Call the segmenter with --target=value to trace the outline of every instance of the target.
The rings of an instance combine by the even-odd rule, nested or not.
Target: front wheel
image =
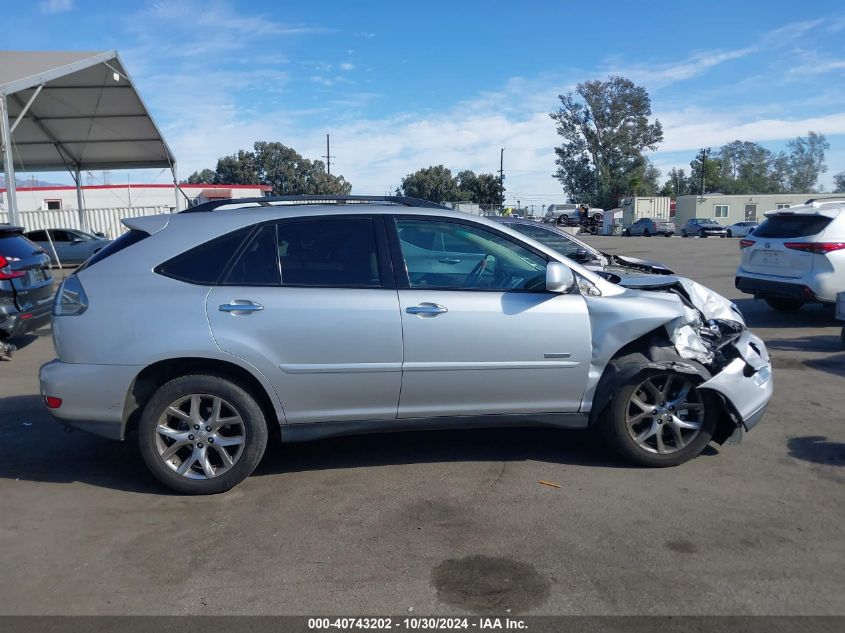
[[[682,238],[686,238],[687,237],[687,233],[686,230],[682,230],[681,234]]]
[[[237,384],[221,377],[208,375],[188,375],[171,380],[159,388],[145,406],[139,422],[139,446],[143,459],[154,476],[167,486],[181,493],[204,495],[227,491],[248,477],[258,464],[266,448],[268,432],[263,411],[251,394]]]
[[[699,230],[698,235],[699,238],[706,238],[707,236],[706,232],[702,229],[703,230]]]
[[[623,236],[628,237],[632,236],[631,235],[631,233],[629,229],[625,229],[623,232]]]
[[[730,230],[727,231],[727,236],[728,238],[732,238],[733,236],[732,231]]]
[[[646,237],[650,237],[651,235],[649,230],[647,229],[645,229],[643,233],[643,236]]]
[[[687,376],[670,372],[643,370],[625,382],[617,392],[612,404],[601,423],[604,436],[615,450],[630,462],[641,466],[658,467],[676,466],[698,456],[710,441],[717,424],[716,400],[709,392],[700,390]]]
[[[778,311],[785,312],[795,312],[803,306],[803,302],[796,300],[774,297],[765,298],[766,303],[772,308]]]

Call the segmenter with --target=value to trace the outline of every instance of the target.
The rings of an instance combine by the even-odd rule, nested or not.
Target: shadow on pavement
[[[732,299],[743,315],[749,328],[790,328],[819,327],[841,327],[842,322],[836,320],[834,309],[828,306],[814,305],[806,305],[794,312],[779,312],[771,308],[762,300],[756,300],[752,298]]]
[[[827,437],[819,436],[791,437],[787,443],[790,457],[813,463],[835,466],[845,466],[845,443],[827,441]]]
[[[0,462],[0,479],[58,483],[81,483],[124,491],[160,494],[168,492],[149,475],[134,442],[114,442],[82,432],[65,433],[63,426],[49,415],[37,395],[0,397],[0,443],[4,448],[4,457]]]
[[[618,468],[635,468],[616,456],[597,434],[591,432],[543,428],[496,428],[486,429],[432,431],[414,431],[340,437],[304,443],[282,444],[280,448],[268,452],[255,474],[260,475],[340,468],[350,468],[405,464],[483,461],[501,462],[530,460],[549,463]]]
[[[51,336],[51,331],[49,327],[45,327],[35,331],[8,340],[12,344],[19,350],[24,348],[38,340],[39,338]]]
[[[596,434],[591,432],[538,428],[499,428],[463,430],[402,432],[352,436],[284,445],[272,440],[255,475],[272,475],[284,473],[403,464],[478,461],[516,461],[533,460],[542,462],[627,469],[632,467],[615,455]],[[151,494],[172,494],[149,474],[141,458],[133,436],[124,442],[116,442],[78,431],[66,433],[63,426],[45,411],[38,395],[0,397],[0,438],[6,457],[0,461],[0,478],[27,481],[59,483],[79,482],[111,489]],[[718,454],[715,449],[707,449],[704,456]]]

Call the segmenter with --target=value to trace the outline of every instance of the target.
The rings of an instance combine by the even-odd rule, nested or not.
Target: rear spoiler
[[[158,215],[144,216],[132,218],[126,218],[121,221],[129,230],[137,230],[142,231],[151,235],[164,229],[169,223],[172,214],[160,214]]]

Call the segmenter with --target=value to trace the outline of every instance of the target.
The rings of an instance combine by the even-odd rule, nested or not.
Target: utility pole
[[[710,148],[701,148],[701,183],[700,196],[703,197],[705,192],[705,176],[707,156],[710,151]]]
[[[504,206],[504,189],[503,182],[504,178],[503,165],[503,158],[504,148],[501,148],[500,155],[500,168],[499,172],[500,178],[500,188],[502,189],[501,198],[501,206]]]
[[[326,134],[326,150],[327,154],[322,157],[326,158],[327,164],[327,174],[331,176],[331,164],[330,143],[330,139],[329,134]]]

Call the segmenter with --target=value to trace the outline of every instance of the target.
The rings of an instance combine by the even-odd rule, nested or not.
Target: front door
[[[399,418],[519,413],[577,412],[585,387],[591,352],[591,333],[586,305],[579,293],[559,294],[545,291],[546,257],[505,235],[468,221],[397,216],[393,226],[394,259],[400,259],[401,280],[399,294],[404,342],[403,378],[399,408]],[[462,260],[444,271],[442,259]],[[426,250],[425,245],[445,245],[446,250]]]
[[[398,299],[389,266],[384,228],[381,218],[362,216],[325,216],[313,219],[298,218],[266,224],[256,232],[220,284],[212,289],[207,300],[207,316],[218,346],[230,353],[257,364],[275,387],[289,423],[384,419],[396,419],[401,377],[402,335]]]

